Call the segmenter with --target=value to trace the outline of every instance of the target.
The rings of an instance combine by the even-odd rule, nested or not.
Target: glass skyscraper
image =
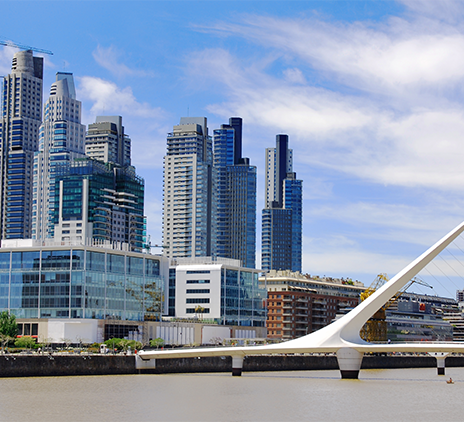
[[[231,117],[228,125],[221,125],[221,128],[214,131],[214,166],[217,176],[216,202],[217,206],[216,220],[217,228],[217,243],[216,252],[217,256],[241,260],[243,267],[255,268],[256,240],[256,167],[249,164],[249,158],[242,158],[242,119],[238,117]]]
[[[266,205],[262,212],[262,269],[266,271],[273,270],[284,270],[301,271],[302,267],[302,180],[296,179],[296,174],[292,170],[292,151],[288,149],[288,135],[276,135],[276,149],[266,149]]]
[[[33,56],[32,51],[20,51],[13,56],[11,74],[4,76],[2,90],[2,113],[0,117],[0,175],[1,179],[0,188],[0,239],[10,239],[31,238],[32,232],[32,209],[34,152],[38,150],[39,130],[42,119],[43,65],[43,58]]]

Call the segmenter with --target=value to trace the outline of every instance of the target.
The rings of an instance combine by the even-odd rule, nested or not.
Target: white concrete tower
[[[212,141],[208,134],[207,121],[205,117],[189,118],[184,117],[167,137],[167,153],[164,159],[164,205],[163,236],[164,252],[167,257],[172,258],[204,256],[211,256],[214,243],[214,219],[211,215],[213,207]]]

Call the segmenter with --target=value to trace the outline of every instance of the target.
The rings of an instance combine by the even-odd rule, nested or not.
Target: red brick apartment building
[[[283,340],[297,338],[317,330],[329,324],[336,317],[337,313],[344,313],[346,309],[355,307],[360,302],[360,293],[365,290],[365,286],[360,282],[349,279],[337,279],[326,277],[311,276],[297,272],[272,270],[264,276],[260,277],[260,283],[267,288],[267,335],[268,339]]]

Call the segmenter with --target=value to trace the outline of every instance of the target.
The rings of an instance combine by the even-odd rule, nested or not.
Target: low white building
[[[264,327],[266,316],[264,302],[266,295],[266,290],[259,286],[258,279],[260,270],[242,267],[239,260],[220,258],[204,257],[200,258],[188,258],[175,260],[171,268],[175,268],[175,318],[195,318],[211,320],[221,325],[244,326]]]

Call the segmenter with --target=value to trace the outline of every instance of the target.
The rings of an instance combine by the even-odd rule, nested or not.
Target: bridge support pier
[[[337,359],[342,379],[358,379],[359,373],[361,366],[363,357],[363,353],[359,352],[352,348],[342,348],[337,351]]]
[[[232,376],[241,376],[242,372],[244,356],[232,356]]]
[[[429,355],[435,357],[437,360],[437,375],[445,375],[445,360],[448,354],[449,353],[441,352],[429,352]]]
[[[139,370],[148,369],[152,369],[156,368],[156,359],[152,359],[146,360],[141,359],[139,355],[137,353],[135,356],[136,369]]]

